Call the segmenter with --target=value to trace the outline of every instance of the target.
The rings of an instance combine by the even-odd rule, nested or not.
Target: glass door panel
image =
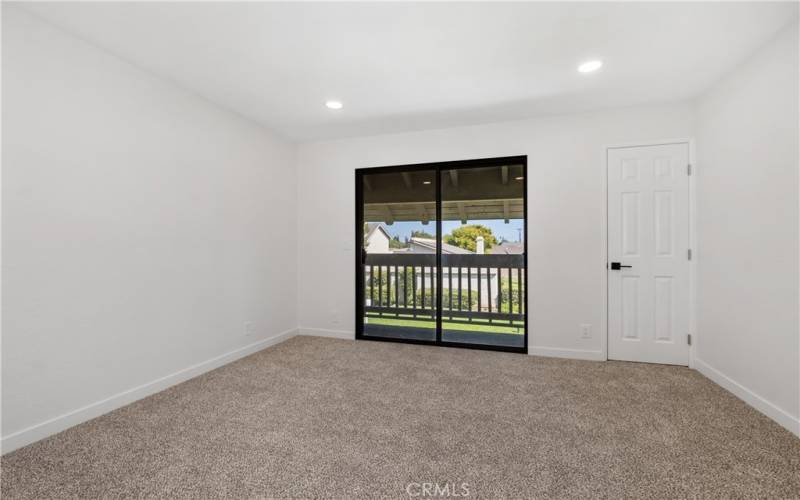
[[[525,297],[525,168],[523,163],[513,163],[484,167],[460,167],[444,169],[440,171],[441,193],[441,219],[442,325],[441,340],[446,343],[475,344],[489,346],[522,348],[526,346]]]
[[[360,323],[357,327],[363,337],[429,342],[437,340],[437,208],[437,170],[408,169],[402,170],[391,168],[384,172],[361,174],[362,249],[360,285],[362,289]]]

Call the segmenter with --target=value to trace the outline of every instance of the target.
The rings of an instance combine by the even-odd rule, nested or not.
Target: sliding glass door
[[[527,348],[525,181],[526,157],[512,157],[416,165],[360,169],[356,171],[356,232],[357,244],[356,287],[356,337],[360,339],[383,340],[525,352]]]

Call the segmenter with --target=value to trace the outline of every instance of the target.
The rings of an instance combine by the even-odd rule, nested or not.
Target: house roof
[[[388,239],[391,239],[391,235],[387,231],[382,223],[366,223],[366,240],[370,240],[374,232],[378,229],[385,234]]]
[[[471,251],[452,245],[446,243],[442,243],[442,253],[447,254],[474,254]],[[431,249],[435,252],[436,248],[436,240],[432,239],[422,238],[416,237],[412,237],[410,241],[421,246]]]
[[[524,243],[520,242],[503,242],[502,244],[493,246],[490,250],[490,254],[495,255],[499,254],[502,255],[515,255],[524,253]]]

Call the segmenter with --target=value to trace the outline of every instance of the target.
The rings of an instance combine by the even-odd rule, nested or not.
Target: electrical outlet
[[[580,334],[581,338],[586,339],[588,339],[592,337],[591,332],[591,324],[581,324],[580,327]]]
[[[247,336],[251,336],[255,334],[255,326],[254,322],[250,321],[246,321],[248,322],[244,322],[244,335]]]
[[[337,309],[332,309],[331,312],[332,324],[337,325],[341,322],[339,312]]]

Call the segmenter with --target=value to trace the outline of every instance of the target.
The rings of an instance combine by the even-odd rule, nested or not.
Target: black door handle
[[[621,265],[621,263],[617,262],[611,262],[610,265],[610,269],[613,270],[619,270],[622,268],[630,268],[633,266],[627,265]]]

